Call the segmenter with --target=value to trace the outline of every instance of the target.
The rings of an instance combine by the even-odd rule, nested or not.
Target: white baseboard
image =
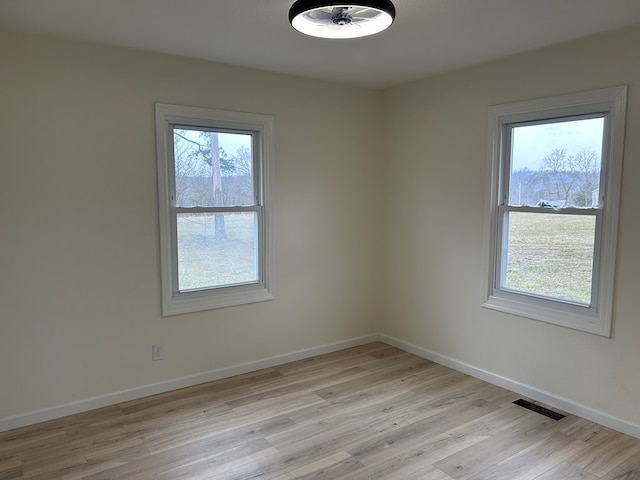
[[[310,348],[255,361],[214,370],[117,392],[72,402],[22,414],[8,417],[0,418],[0,432],[55,419],[148,396],[183,388],[279,365],[356,346],[380,340],[378,335],[370,335]]]
[[[378,336],[378,340],[424,358],[498,386],[580,417],[634,437],[640,438],[640,426],[559,396],[487,371],[454,359],[417,346],[393,337],[382,334]]]
[[[9,417],[0,418],[0,432],[38,423],[148,396],[183,388],[279,365],[376,341],[381,341],[411,353],[517,393],[626,434],[640,438],[640,426],[553,394],[504,377],[384,334],[379,334],[360,337],[292,352],[263,359],[161,382],[127,390],[81,400]]]

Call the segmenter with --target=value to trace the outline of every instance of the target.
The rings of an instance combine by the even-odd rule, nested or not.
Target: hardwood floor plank
[[[373,427],[381,431],[383,425],[400,427],[409,425],[419,420],[425,419],[449,410],[451,408],[461,404],[481,400],[496,406],[497,411],[498,405],[484,400],[484,389],[470,388],[480,385],[476,381],[465,383],[466,379],[461,379],[454,388],[438,390],[431,395],[422,395],[414,393],[414,403],[407,405],[403,405],[399,408],[388,410],[385,415],[379,415],[369,424]]]
[[[557,465],[546,472],[535,478],[535,480],[598,480],[601,478],[578,467],[569,464],[565,462]]]
[[[291,373],[300,373],[309,375],[322,370],[327,366],[339,364],[346,368],[352,366],[361,365],[373,358],[370,354],[389,347],[381,342],[374,342],[372,343],[354,347],[296,361],[277,366],[278,371],[285,375]]]
[[[302,376],[284,375],[278,379],[278,381],[270,382],[258,389],[254,389],[255,393],[247,395],[224,403],[234,409],[254,402],[274,398],[293,393],[300,393],[305,392],[310,393],[321,388],[328,388],[331,386],[344,381],[350,381],[361,377],[365,371],[362,367],[357,366],[346,369],[331,369],[328,371],[317,374],[311,378],[307,375]]]
[[[467,478],[471,480],[511,480],[515,478],[519,480],[531,480],[553,468],[585,448],[587,444],[560,432],[555,431],[538,441],[534,441],[531,445],[506,459]]]
[[[345,478],[344,480],[358,480],[362,478],[373,479],[401,478],[412,477],[417,472],[423,472],[426,465],[430,466],[437,461],[486,438],[486,429],[481,423],[475,423],[473,427],[466,428],[466,424],[457,431],[453,430],[433,437],[428,437],[412,443],[405,448],[400,449],[390,456],[367,459],[365,468],[353,475]],[[435,468],[434,476],[437,470],[437,477],[442,477],[448,480],[452,478]]]
[[[601,478],[601,480],[640,480],[640,455],[634,454]]]
[[[6,458],[16,454],[22,454],[29,451],[46,449],[50,445],[54,445],[65,442],[67,438],[66,427],[76,417],[66,417],[66,418],[50,421],[5,432],[0,432],[0,458]]]
[[[292,475],[290,473],[307,465],[320,461],[328,456],[339,452],[340,451],[331,444],[314,444],[310,447],[302,447],[284,452],[281,451],[277,454],[269,458],[269,461],[253,461],[242,465],[234,469],[216,470],[213,478],[223,480],[247,480],[257,478],[264,480],[268,479],[271,480],[283,476]]]
[[[640,456],[640,442],[636,439],[609,430],[603,433],[596,439],[592,440],[587,448],[574,457],[570,459],[571,464],[597,476],[602,477],[630,458],[636,456]]]
[[[434,464],[435,467],[446,473],[453,478],[459,480],[466,479],[519,452],[532,443],[545,438],[553,433],[555,425],[551,425],[552,420],[532,412],[528,412],[520,422],[511,427],[451,456]]]
[[[148,450],[153,454],[197,444],[214,446],[220,449],[227,448],[259,438],[264,438],[275,433],[287,430],[295,425],[286,415],[280,415],[248,423],[241,419],[238,423],[225,424],[224,428],[218,430],[216,421],[204,424],[195,423],[189,428],[188,426],[175,432],[163,432],[161,436],[148,437],[144,439],[144,443]]]
[[[617,433],[612,430],[605,427],[576,416],[569,416],[561,421],[564,423],[561,426],[560,431],[572,436],[577,439],[589,442],[605,433]]]
[[[231,458],[221,456],[207,463],[212,476],[211,478],[216,478],[221,472],[233,470],[250,463],[261,462],[269,462],[278,455],[278,451],[274,446],[269,446],[249,454],[236,454]]]
[[[367,374],[361,376],[356,380],[345,381],[334,385],[330,387],[315,390],[312,392],[324,400],[329,400],[351,395],[363,389],[370,389],[376,387],[381,387],[391,381],[401,383],[402,378],[414,374],[421,369],[429,369],[432,362],[411,360],[411,362],[405,362],[397,364],[388,364],[374,370],[368,370]]]
[[[377,388],[370,391],[365,390],[351,396],[324,402],[320,404],[314,404],[288,413],[289,418],[300,426],[318,423],[335,417],[340,418],[342,422],[354,422],[362,423],[365,419],[375,415],[378,409],[382,410],[387,407],[390,403],[402,401],[407,395],[415,400],[415,395],[403,389],[379,391]]]
[[[505,405],[500,402],[497,402],[501,405],[500,408],[477,419],[473,422],[479,422],[486,426],[488,432],[487,436],[499,434],[510,428],[511,428],[522,422],[526,418],[530,418],[530,412],[526,410],[509,403]],[[537,421],[545,421],[542,418]],[[487,400],[483,395],[482,399]]]
[[[451,477],[445,474],[439,470],[431,466],[427,466],[427,467],[406,476],[402,476],[402,480],[452,480]],[[400,480],[399,476],[397,480]]]
[[[10,480],[18,478],[23,478],[22,461],[9,457],[5,458],[0,458],[0,479],[6,480]]]
[[[333,479],[342,478],[347,473],[360,468],[361,466],[358,462],[354,462],[351,456],[346,451],[340,451],[304,466],[298,469],[294,470],[288,474],[274,478],[273,480],[290,480],[294,479],[298,480],[307,479],[315,479],[328,478]]]
[[[259,452],[269,451],[274,454],[274,448],[263,439],[259,438],[245,442],[237,442],[231,445],[220,445],[214,441],[208,442],[198,442],[192,445],[186,445],[167,450],[138,459],[116,467],[83,476],[83,480],[93,480],[117,478],[119,480],[139,480],[154,479],[162,477],[171,478],[180,472],[188,471],[199,472],[205,475],[212,475],[215,469],[231,469],[251,461],[252,456]]]
[[[365,441],[356,443],[353,447],[347,450],[354,457],[365,463],[381,463],[401,450],[405,448],[413,450],[416,444],[424,443],[430,438],[451,430],[493,410],[495,407],[482,400],[466,401],[459,405],[453,406],[436,414],[394,430],[390,430]]]

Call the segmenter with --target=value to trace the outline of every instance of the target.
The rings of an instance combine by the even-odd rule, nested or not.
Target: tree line
[[[590,147],[584,147],[574,155],[568,155],[566,148],[555,148],[543,160],[539,170],[524,168],[511,170],[509,200],[510,205],[523,206],[547,206],[559,208],[564,207],[588,207],[597,206],[600,175],[600,154]]]

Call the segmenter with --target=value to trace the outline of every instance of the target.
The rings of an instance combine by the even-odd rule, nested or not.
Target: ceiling
[[[329,40],[303,36],[289,25],[287,15],[293,0],[0,0],[0,28],[52,35],[184,56],[337,82],[374,87],[386,87],[562,42],[640,23],[640,0],[393,0],[397,11],[396,21],[389,30],[370,37],[348,40]]]

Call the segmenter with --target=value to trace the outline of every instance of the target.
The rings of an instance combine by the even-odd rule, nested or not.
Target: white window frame
[[[274,248],[273,207],[271,199],[273,193],[274,149],[274,117],[267,115],[157,103],[155,107],[159,205],[162,298],[162,315],[167,316],[265,301],[274,299]],[[178,264],[176,222],[178,209],[175,205],[173,128],[177,126],[225,130],[251,134],[254,141],[253,149],[255,160],[254,182],[258,182],[256,208],[249,208],[258,213],[258,264],[259,276],[258,282],[182,292],[178,289]]]
[[[619,86],[592,91],[507,104],[490,107],[488,118],[488,148],[486,186],[483,274],[482,281],[483,306],[492,309],[607,337],[611,336],[617,238],[624,142],[627,86]],[[588,306],[506,290],[500,287],[500,266],[503,237],[500,216],[504,209],[504,175],[508,174],[507,137],[508,125],[524,122],[547,120],[601,113],[605,117],[602,156],[602,177],[598,211],[593,212],[596,217],[596,242],[594,250],[592,301]]]

